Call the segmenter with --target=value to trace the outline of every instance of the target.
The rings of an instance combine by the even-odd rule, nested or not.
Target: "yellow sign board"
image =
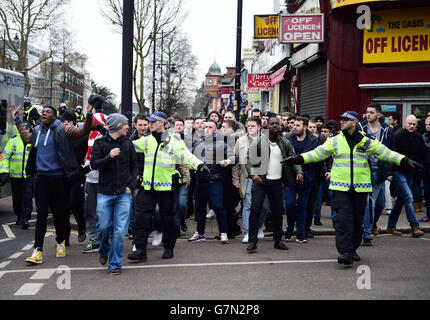
[[[254,39],[260,39],[279,38],[279,15],[255,15],[254,18]]]
[[[363,64],[378,63],[384,63],[415,62],[430,61],[430,7],[424,7],[422,8],[402,9],[372,12],[372,18],[371,29],[364,30],[363,45]]]
[[[385,0],[330,0],[331,5],[332,9],[334,9],[340,7],[351,5],[365,3],[383,1],[387,1]]]

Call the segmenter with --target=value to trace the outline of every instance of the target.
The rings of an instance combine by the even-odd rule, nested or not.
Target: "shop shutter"
[[[326,113],[327,97],[327,62],[326,58],[321,58],[308,65],[299,69],[300,75],[300,108],[299,110],[300,114],[309,114],[312,120],[319,115],[325,117]]]

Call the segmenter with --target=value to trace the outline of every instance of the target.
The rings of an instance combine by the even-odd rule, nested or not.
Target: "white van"
[[[10,111],[12,105],[21,106],[19,111],[21,115],[23,111],[25,82],[24,75],[21,73],[0,68],[0,158],[5,146],[9,139],[17,134],[17,130]],[[1,188],[0,192],[0,196],[3,197],[10,195],[10,186],[9,184]]]

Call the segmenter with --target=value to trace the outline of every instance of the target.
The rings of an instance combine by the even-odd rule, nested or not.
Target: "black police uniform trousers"
[[[141,189],[138,193],[136,199],[136,211],[134,233],[134,242],[137,249],[144,249],[146,248],[149,236],[153,230],[153,218],[156,206],[158,203],[159,209],[161,227],[163,234],[163,244],[165,249],[172,249],[175,247],[177,236],[177,231],[174,220],[176,197],[176,190],[170,191],[148,191]]]
[[[13,209],[19,220],[30,220],[33,209],[33,204],[32,200],[33,194],[33,177],[21,178],[14,178],[10,177],[13,206]]]
[[[333,191],[331,204],[336,212],[335,230],[336,232],[336,246],[339,254],[350,253],[354,253],[360,246],[363,235],[363,223],[367,202],[368,193],[359,193],[352,189],[346,192],[338,191]]]

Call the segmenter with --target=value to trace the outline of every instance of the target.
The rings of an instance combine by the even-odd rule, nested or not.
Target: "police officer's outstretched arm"
[[[335,151],[333,137],[331,137],[322,145],[319,146],[313,150],[309,152],[299,155],[294,155],[286,159],[282,160],[281,164],[288,166],[303,164],[315,163],[323,161],[332,156]]]
[[[380,142],[378,140],[369,138],[370,140],[370,145],[368,149],[368,151],[369,155],[373,155],[375,156],[380,160],[400,166],[402,161],[406,158],[405,156],[390,149]]]
[[[182,140],[178,139],[178,140],[173,151],[175,157],[178,164],[182,163],[188,165],[188,168],[194,170],[198,170],[200,166],[204,163],[201,161],[189,151],[185,144],[186,143]]]

